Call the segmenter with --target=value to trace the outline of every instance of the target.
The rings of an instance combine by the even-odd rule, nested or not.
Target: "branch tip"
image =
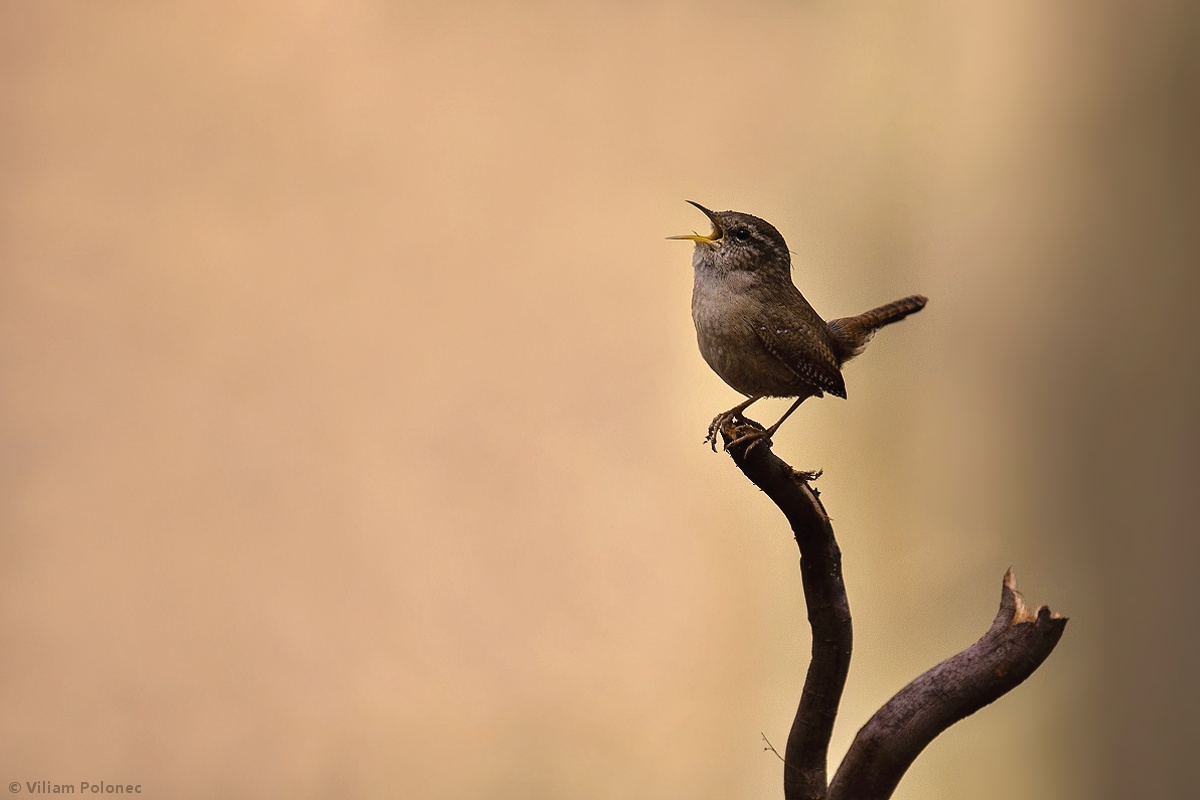
[[[1006,571],[1003,580],[1003,585],[1008,589],[1015,592],[1017,589],[1017,581],[1013,568],[1010,566]]]
[[[1013,570],[1011,566],[1005,573],[1003,584],[1001,609],[1011,608],[1011,614],[1008,625],[1012,626],[1023,623],[1036,623],[1050,620],[1065,619],[1061,615],[1053,612],[1045,605],[1033,608],[1028,605],[1022,593],[1017,590],[1017,581]]]

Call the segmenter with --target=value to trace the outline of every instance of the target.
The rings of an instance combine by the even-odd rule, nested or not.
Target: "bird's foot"
[[[747,421],[741,415],[741,409],[735,408],[717,415],[710,424],[704,443],[711,445],[713,452],[717,452],[717,442],[722,430],[726,425],[738,420]],[[728,451],[728,445],[724,448]]]
[[[705,440],[705,444],[710,444],[715,453],[719,436],[726,440],[723,449],[727,452],[737,446],[747,445],[744,452],[748,453],[756,446],[764,441],[771,443],[770,435],[773,431],[766,430],[758,423],[743,416],[740,408],[734,408],[716,416],[711,422]]]
[[[725,444],[725,450],[728,451],[736,447],[745,446],[742,456],[748,456],[753,449],[761,444],[772,445],[771,432],[760,428],[751,428],[751,429],[737,436]]]

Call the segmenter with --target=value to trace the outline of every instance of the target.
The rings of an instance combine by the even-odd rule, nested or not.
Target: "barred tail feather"
[[[833,338],[834,348],[840,360],[844,361],[857,355],[863,351],[878,329],[901,320],[925,307],[928,298],[920,295],[913,295],[876,308],[856,316],[836,319],[828,323]]]

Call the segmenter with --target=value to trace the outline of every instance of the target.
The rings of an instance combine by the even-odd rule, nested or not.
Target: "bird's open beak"
[[[717,220],[713,212],[697,203],[689,200],[688,202],[703,212],[709,219],[713,227],[712,233],[706,236],[696,233],[684,235],[671,236],[666,238],[674,240],[690,240],[700,243],[710,244],[719,243],[723,236],[724,232]]]

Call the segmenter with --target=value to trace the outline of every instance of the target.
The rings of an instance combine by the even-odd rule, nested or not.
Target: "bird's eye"
[[[746,242],[750,240],[751,236],[750,231],[745,227],[737,227],[732,232],[732,236],[740,242]]]

